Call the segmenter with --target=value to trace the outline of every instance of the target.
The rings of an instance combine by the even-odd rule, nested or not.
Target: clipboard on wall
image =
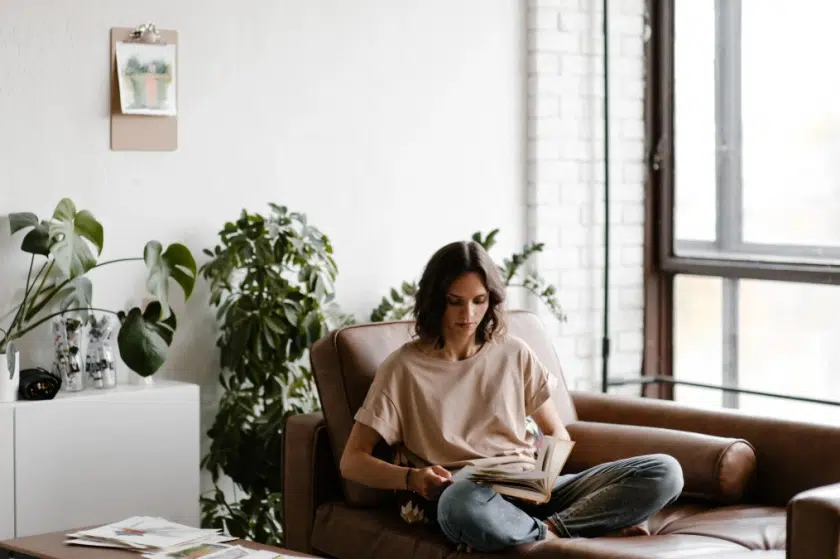
[[[178,119],[177,47],[178,35],[175,30],[159,30],[152,24],[146,24],[131,28],[112,28],[110,33],[111,49],[111,100],[110,119],[111,151],[173,151],[177,149]]]

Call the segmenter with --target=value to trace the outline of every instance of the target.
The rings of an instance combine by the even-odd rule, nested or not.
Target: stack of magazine
[[[242,546],[225,543],[237,539],[225,535],[215,529],[200,529],[172,522],[162,518],[143,516],[135,516],[115,523],[67,534],[66,544],[132,550],[142,554],[145,559],[280,559],[284,556],[275,552],[251,549]]]

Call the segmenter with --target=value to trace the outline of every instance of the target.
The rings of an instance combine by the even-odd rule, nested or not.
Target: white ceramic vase
[[[11,402],[18,400],[19,377],[19,353],[13,346],[8,346],[6,353],[0,353],[0,402]]]

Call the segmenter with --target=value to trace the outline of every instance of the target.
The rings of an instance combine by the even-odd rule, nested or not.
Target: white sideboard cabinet
[[[199,486],[200,463],[199,388],[196,384],[157,380],[151,385],[128,384],[107,390],[89,389],[76,393],[60,392],[55,399],[46,401],[21,401],[0,405],[0,540],[111,522],[135,515],[157,516],[195,526],[200,523]]]

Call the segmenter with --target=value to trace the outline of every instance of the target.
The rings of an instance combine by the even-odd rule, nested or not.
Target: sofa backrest
[[[362,324],[342,328],[317,341],[311,348],[310,359],[335,457],[338,466],[354,421],[355,414],[363,402],[378,366],[387,356],[414,337],[412,320]],[[509,332],[525,340],[548,369],[559,378],[553,397],[561,420],[567,424],[576,420],[576,414],[563,377],[559,361],[550,338],[540,319],[535,314],[525,311],[508,311],[507,316]],[[378,491],[347,480],[343,480],[346,499],[353,505],[371,505],[380,502],[387,492]]]

